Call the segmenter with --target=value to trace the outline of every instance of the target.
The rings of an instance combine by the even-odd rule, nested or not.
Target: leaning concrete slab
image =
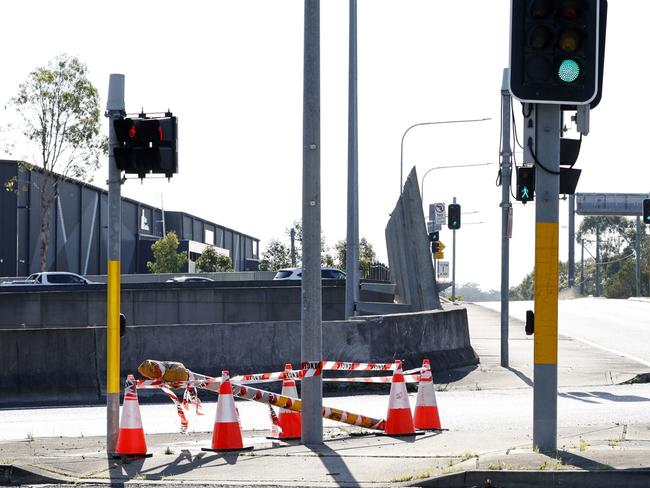
[[[425,224],[416,171],[414,167],[409,174],[402,193],[391,215],[385,231],[389,264],[392,278],[396,285],[396,303],[409,304],[412,312],[437,309],[441,308]]]

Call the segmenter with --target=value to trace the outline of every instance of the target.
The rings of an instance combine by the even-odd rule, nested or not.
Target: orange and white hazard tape
[[[323,378],[323,382],[346,382],[369,383],[377,383],[388,384],[392,382],[392,376],[379,376],[377,377],[358,377],[336,378]],[[418,383],[420,379],[419,375],[414,375],[404,375],[404,382],[411,383]]]

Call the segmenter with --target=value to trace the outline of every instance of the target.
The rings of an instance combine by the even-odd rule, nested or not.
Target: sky
[[[105,110],[110,73],[124,73],[126,109],[128,113],[171,111],[179,118],[179,173],[171,179],[130,179],[122,186],[122,195],[170,210],[182,210],[260,239],[261,252],[272,238],[285,239],[285,231],[302,213],[302,99],[304,2],[299,0],[131,1],[22,0],[3,5],[1,103],[7,102],[32,70],[62,53],[78,56],[88,67],[90,80],[98,89]],[[479,164],[483,166],[432,170],[424,180],[424,204],[457,200],[463,208],[462,228],[456,233],[456,282],[477,282],[485,290],[501,288],[501,188],[495,185],[499,161],[501,84],[509,53],[509,0],[358,0],[358,59],[359,233],[373,244],[379,259],[386,262],[385,228],[400,191],[400,141],[410,125],[426,122],[489,118],[482,122],[421,126],[410,130],[404,138],[403,159],[404,180],[414,166],[420,179],[432,167]],[[577,192],[649,193],[650,171],[644,145],[634,140],[645,132],[645,109],[632,107],[650,85],[645,36],[650,9],[648,0],[610,0],[602,102],[591,114],[591,133],[584,139],[577,166],[583,170]],[[321,144],[322,230],[329,247],[345,237],[348,152],[348,1],[322,0],[321,5]],[[515,204],[510,254],[510,286],[518,284],[534,267],[534,204]],[[560,260],[568,258],[567,201],[560,201]],[[443,228],[440,239],[446,244],[445,259],[451,259],[452,232]],[[104,188],[107,172],[105,163],[92,182]],[[16,114],[4,110],[0,125],[13,122]],[[521,134],[521,104],[512,103]],[[3,158],[30,157],[17,150]],[[103,130],[107,134],[107,119],[102,118]]]

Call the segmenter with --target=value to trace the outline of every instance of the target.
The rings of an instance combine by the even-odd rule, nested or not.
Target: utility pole
[[[569,216],[568,221],[568,287],[573,289],[575,280],[575,246],[574,242],[575,236],[575,195],[571,193],[568,197]]]
[[[321,200],[320,193],[320,14],[320,0],[305,0],[304,31],[303,128],[303,193],[302,197],[303,253],[302,304],[301,331],[301,362],[320,362],[322,358],[322,305],[320,259]],[[301,439],[303,444],[323,444],[322,405],[322,375],[303,378],[302,385],[302,434]]]
[[[501,319],[500,323],[501,357],[501,367],[509,367],[509,348],[508,344],[509,334],[509,240],[508,225],[511,213],[512,206],[510,202],[511,162],[510,130],[511,97],[508,87],[509,73],[508,68],[504,68],[501,91],[502,112],[501,117],[502,121],[501,162],[502,200],[501,202],[502,216],[501,253]]]
[[[123,117],[125,113],[124,91],[125,77],[121,74],[111,74],[109,78],[108,98],[106,115],[109,120],[108,183],[108,253],[107,272],[108,276],[107,289],[107,380],[106,384],[107,398],[107,453],[115,452],[119,430],[120,374],[120,277],[121,267],[120,263],[121,231],[121,173],[116,166],[113,148],[117,146],[117,138],[113,124],[114,120]]]
[[[639,297],[641,296],[641,278],[640,261],[640,257],[641,247],[640,246],[642,235],[641,219],[640,216],[636,216],[636,240],[635,244],[636,264],[636,296]]]
[[[596,267],[595,272],[595,296],[599,298],[601,290],[600,287],[600,238],[599,225],[597,222],[596,227],[596,264],[595,262]]]
[[[453,229],[452,232],[452,299],[454,302],[457,301],[455,292],[456,284],[456,252],[456,229]],[[453,197],[452,203],[456,205],[456,197]]]
[[[581,295],[585,295],[585,287],[584,266],[584,239],[582,239],[581,242],[581,276],[580,291]]]
[[[528,106],[530,115],[524,122],[529,128],[525,137],[525,142],[535,162],[536,206],[534,315],[535,319],[534,352],[533,446],[545,452],[552,452],[557,450],[557,398],[558,322],[558,256],[559,234],[559,196],[561,105],[537,103]]]
[[[346,286],[345,317],[349,318],[355,316],[355,305],[359,300],[359,230],[358,177],[358,121],[357,98],[357,0],[349,0],[349,94],[348,103],[349,107],[348,128],[348,176],[347,199],[347,227],[346,250]]]

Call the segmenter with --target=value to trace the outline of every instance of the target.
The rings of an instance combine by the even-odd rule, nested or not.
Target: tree
[[[212,246],[208,246],[199,257],[196,262],[196,268],[201,272],[233,272],[232,259],[228,256],[219,252]]]
[[[87,66],[75,57],[70,57],[64,54],[57,57],[46,66],[37,68],[29,74],[27,80],[19,86],[17,95],[10,100],[10,106],[14,107],[19,116],[21,133],[39,153],[35,160],[42,171],[42,180],[36,187],[40,195],[41,218],[40,223],[40,271],[46,271],[52,206],[59,194],[59,183],[66,177],[72,177],[91,182],[93,174],[99,167],[101,154],[107,154],[107,139],[100,136],[100,115],[98,91],[87,78]],[[6,190],[20,192],[19,183],[16,178],[5,183]],[[24,162],[20,169],[30,172],[34,167]]]
[[[294,233],[295,245],[294,247],[296,263],[299,268],[302,264],[302,243],[303,239],[302,234],[302,220],[294,220],[292,227],[285,229],[285,234],[290,240],[292,229]],[[328,256],[331,261],[331,256],[326,255],[327,247],[325,237],[321,229],[320,243],[321,253],[321,263],[324,264],[328,262]]]
[[[176,252],[180,243],[175,232],[169,231],[166,236],[153,243],[151,247],[155,261],[152,263],[151,261],[147,262],[147,269],[152,273],[176,273],[180,271],[183,265],[187,264],[188,257],[186,252]]]
[[[277,239],[271,239],[262,255],[262,259],[260,262],[260,269],[268,271],[276,271],[280,269],[288,267],[291,265],[289,248]]]
[[[376,254],[373,247],[364,236],[359,240],[359,267],[363,274],[367,273],[371,264],[376,260]],[[336,266],[340,269],[346,269],[346,259],[347,243],[346,238],[337,242],[334,247],[336,258]]]

